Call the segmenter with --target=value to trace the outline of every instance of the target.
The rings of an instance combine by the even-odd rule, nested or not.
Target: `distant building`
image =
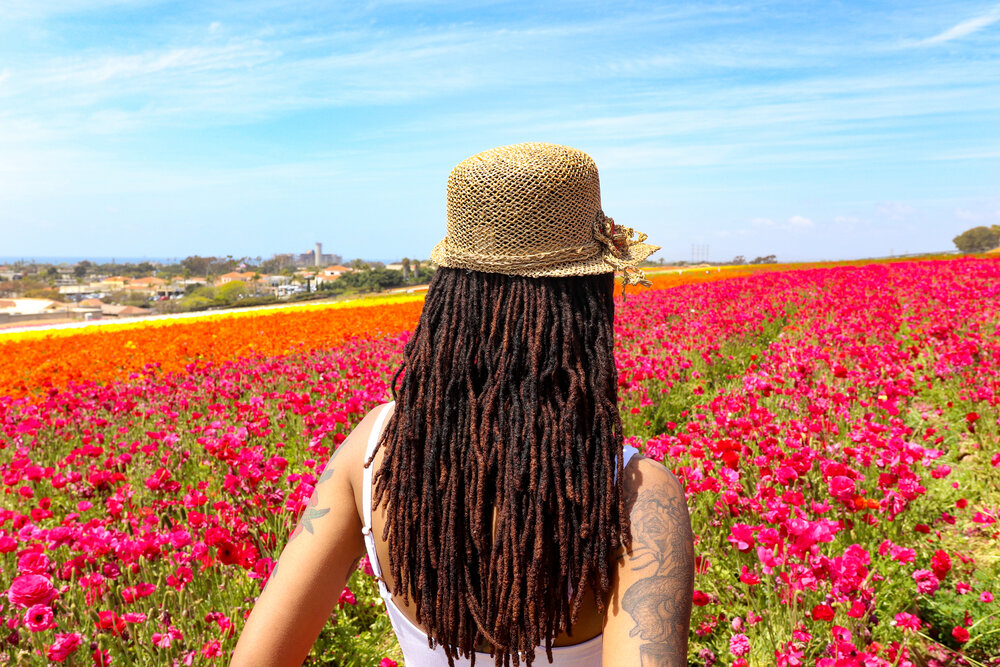
[[[324,254],[322,251],[322,243],[317,242],[313,250],[296,255],[294,262],[295,266],[310,266],[317,267],[332,264],[338,264],[343,261],[341,256],[336,254]]]
[[[17,299],[4,299],[0,304],[0,312],[11,315],[38,315],[67,310],[67,305],[49,299],[27,298],[19,298]]]
[[[98,288],[102,290],[108,290],[112,291],[117,290],[122,290],[130,280],[127,276],[111,276],[101,280],[99,283],[92,283],[90,288]]]
[[[328,267],[316,275],[316,286],[336,280],[343,274],[351,272],[351,268],[340,265],[333,265]]]
[[[261,277],[260,273],[250,272],[229,272],[218,277],[218,284],[223,285],[235,281],[254,282],[254,275]]]

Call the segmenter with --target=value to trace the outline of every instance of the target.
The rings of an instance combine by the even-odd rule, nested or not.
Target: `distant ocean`
[[[124,256],[119,257],[89,256],[42,256],[34,255],[8,256],[0,255],[0,264],[9,264],[19,261],[52,264],[66,263],[72,265],[84,260],[97,264],[155,262],[166,264],[178,263],[184,257],[146,257]]]

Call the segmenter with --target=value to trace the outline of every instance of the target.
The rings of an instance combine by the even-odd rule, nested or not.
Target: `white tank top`
[[[379,590],[403,654],[406,667],[438,667],[449,664],[443,647],[429,648],[427,633],[412,622],[394,603],[391,593],[384,583],[371,529],[372,521],[372,465],[363,470],[363,533],[369,560],[376,577]],[[536,649],[536,663],[580,667],[602,667],[603,635],[599,635],[589,640],[572,646],[552,647],[553,663],[548,663],[543,646]],[[365,461],[369,460],[374,452],[386,418],[393,402],[383,406],[375,421],[366,450]],[[476,652],[476,664],[485,667],[495,667],[495,663],[489,654]],[[623,452],[624,466],[638,452],[636,448],[626,445]],[[454,664],[458,667],[471,666],[471,660],[467,658],[457,658]]]

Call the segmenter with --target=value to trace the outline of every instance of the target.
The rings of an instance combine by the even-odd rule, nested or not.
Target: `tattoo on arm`
[[[670,667],[687,665],[687,643],[691,611],[694,570],[693,542],[688,511],[683,494],[670,494],[664,487],[644,488],[641,495],[634,494],[626,501],[631,507],[633,545],[630,557],[632,568],[647,575],[633,584],[622,595],[621,605],[636,624],[629,634],[647,643],[640,645],[641,667]]]
[[[319,486],[331,479],[334,473],[334,461],[342,449],[338,448],[333,455],[319,478],[315,484],[314,491],[296,527],[289,538],[288,543],[297,537],[304,531],[314,534],[312,522],[328,513],[331,508],[318,508],[318,492]]]
[[[334,473],[334,461],[341,450],[337,448],[315,485],[314,490],[302,514],[296,527],[291,534],[285,546],[305,531],[314,534],[313,521],[327,514],[331,509],[326,507],[321,508],[317,506],[319,502],[318,491],[319,486],[331,479]],[[271,584],[277,574],[279,562],[276,562],[265,585],[264,590]],[[360,559],[356,559],[347,572],[348,578],[357,566]]]

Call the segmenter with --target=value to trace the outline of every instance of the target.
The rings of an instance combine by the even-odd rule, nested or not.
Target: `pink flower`
[[[750,643],[749,639],[745,634],[739,633],[731,636],[729,644],[732,655],[739,657],[749,654],[750,649]]]
[[[345,604],[355,605],[357,603],[356,598],[352,591],[348,588],[346,586],[341,593],[339,598],[338,603],[341,607]]]
[[[727,540],[738,550],[742,552],[748,552],[754,547],[754,539],[751,527],[745,524],[737,523],[732,526],[730,535]]]
[[[921,620],[915,615],[905,612],[901,612],[895,615],[894,625],[906,631],[917,632],[921,626]]]
[[[856,484],[853,480],[845,476],[833,476],[829,481],[829,490],[832,496],[841,501],[847,501],[853,499],[857,493]]]
[[[955,586],[956,593],[959,595],[963,595],[967,594],[971,592],[971,586],[968,582],[962,581],[958,581]]]
[[[397,667],[397,662],[385,656],[379,663],[379,667]]]
[[[740,581],[745,584],[753,586],[759,584],[761,580],[759,576],[751,570],[750,570],[744,565],[742,568],[740,576]]]
[[[11,584],[7,594],[10,602],[16,606],[27,607],[38,604],[46,604],[56,597],[57,593],[48,577],[37,574],[27,574],[15,578]]]
[[[986,603],[990,603],[994,601],[994,595],[989,591],[982,591],[979,598],[981,602]]]
[[[18,569],[25,574],[47,574],[50,564],[50,559],[44,553],[34,552],[28,552],[21,555],[18,561]]]
[[[936,576],[929,570],[923,569],[919,569],[913,572],[912,577],[915,581],[917,585],[917,591],[922,594],[929,595],[933,595],[939,587],[939,582]]]
[[[218,640],[211,640],[202,646],[201,653],[204,657],[209,658],[217,657],[222,655],[221,648],[221,642]]]
[[[56,635],[55,641],[48,648],[47,655],[49,659],[58,662],[62,662],[74,652],[75,652],[82,640],[82,636],[78,633],[65,633]]]
[[[143,583],[123,589],[121,593],[123,600],[127,603],[132,603],[140,598],[150,596],[156,589],[156,585],[154,584],[142,582]]]
[[[169,648],[173,640],[183,640],[183,635],[179,629],[172,625],[170,625],[166,633],[155,632],[152,636],[152,643],[156,646],[162,648]]]
[[[29,608],[26,613],[24,618],[24,622],[27,628],[32,632],[40,632],[55,627],[53,610],[48,606],[41,604],[36,604]]]

